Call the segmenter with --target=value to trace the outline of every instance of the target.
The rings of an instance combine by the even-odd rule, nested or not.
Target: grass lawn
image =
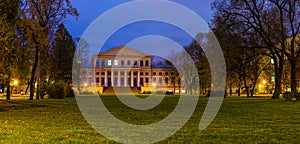
[[[300,143],[300,103],[281,100],[272,100],[268,98],[259,98],[231,97],[225,99],[219,112],[216,118],[208,128],[202,131],[198,131],[198,126],[208,98],[200,96],[197,108],[188,123],[175,134],[171,137],[159,143]],[[114,143],[114,142],[102,136],[92,129],[81,114],[76,103],[75,97],[56,100],[52,99],[35,101],[29,101],[25,99],[13,100],[8,102],[4,100],[0,99],[0,143]],[[178,100],[177,96],[167,96],[162,103],[154,109],[146,111],[139,111],[130,109],[117,100],[116,96],[103,96],[101,97],[111,112],[120,119],[129,123],[140,124],[147,124],[159,121],[168,115],[176,105]]]

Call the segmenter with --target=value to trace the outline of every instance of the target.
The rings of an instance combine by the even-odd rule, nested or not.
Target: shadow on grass
[[[6,112],[12,110],[20,110],[36,108],[41,108],[51,106],[47,103],[46,105],[46,103],[42,103],[39,101],[22,100],[12,100],[8,101],[4,100],[0,100],[0,112]]]

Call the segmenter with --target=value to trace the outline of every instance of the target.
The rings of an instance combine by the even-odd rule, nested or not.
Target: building
[[[181,91],[180,86],[174,81],[176,73],[172,67],[168,66],[161,66],[153,65],[152,60],[153,56],[149,55],[133,49],[124,46],[120,46],[106,51],[101,52],[93,57],[94,64],[91,66],[86,66],[81,69],[81,84],[80,88],[82,92],[93,92],[97,91],[99,93],[111,93],[117,89],[121,92],[126,93],[134,92],[135,93],[147,93],[153,91],[167,92],[166,91],[177,93]]]

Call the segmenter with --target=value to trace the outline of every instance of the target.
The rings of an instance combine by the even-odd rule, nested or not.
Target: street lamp
[[[14,85],[18,85],[18,80],[14,80],[13,83]]]

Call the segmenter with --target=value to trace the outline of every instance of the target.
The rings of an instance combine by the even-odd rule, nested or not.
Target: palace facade
[[[159,65],[153,65],[152,60],[153,56],[144,53],[124,46],[120,46],[106,51],[101,52],[93,57],[94,66],[85,67],[81,69],[81,91],[91,91],[101,93],[113,93],[113,89],[117,89],[124,93],[147,93],[153,91],[167,91],[177,93],[180,91],[177,83],[174,84],[175,72],[173,68],[169,66]]]

